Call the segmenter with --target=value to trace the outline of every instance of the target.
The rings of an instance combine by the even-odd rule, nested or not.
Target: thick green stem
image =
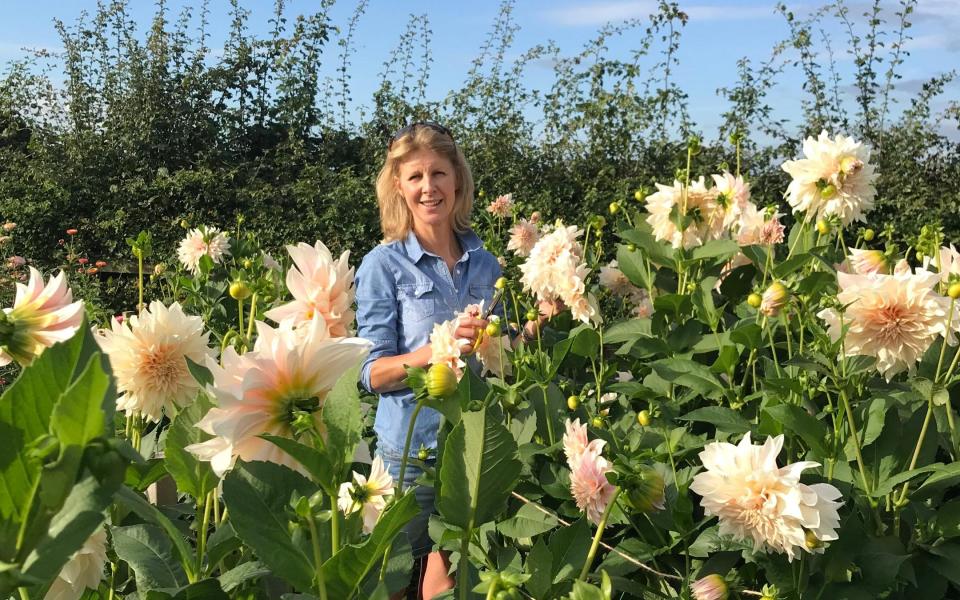
[[[207,534],[212,501],[211,496],[216,492],[209,492],[206,497],[202,499],[197,499],[200,503],[197,508],[198,512],[202,510],[201,526],[198,532],[196,563],[196,572],[202,576],[203,574],[203,563],[206,546]]]
[[[863,459],[856,425],[850,404],[847,398],[845,390],[841,389],[840,394],[841,401],[844,407],[846,417],[850,431],[854,441],[855,452],[859,470],[864,490],[869,496],[870,488],[866,473],[865,464]]]
[[[331,508],[331,541],[332,555],[336,554],[339,550],[339,517],[336,496],[330,494]]]
[[[424,404],[426,397],[419,398],[412,414],[405,440],[398,477],[397,486],[402,495],[404,478],[415,424],[420,411]]]
[[[244,323],[244,304],[243,299],[237,299],[238,307],[238,331],[241,336],[245,330]]]
[[[911,460],[910,464],[907,470],[913,470],[916,466],[929,426],[932,417],[934,405],[933,398],[934,392],[932,387],[928,402],[927,411],[925,417]],[[909,491],[910,483],[908,480],[902,487],[900,495],[895,504],[900,507],[904,502]]]
[[[144,292],[143,277],[144,273],[143,256],[143,250],[137,252],[138,264],[138,292],[139,296],[138,307],[138,313],[143,311],[145,307],[144,304]]]
[[[315,521],[312,514],[307,517],[308,524],[310,531],[312,548],[315,565],[316,576],[318,592],[320,600],[327,600],[327,592],[322,567],[323,562],[320,549],[318,532]]]
[[[579,575],[578,580],[585,580],[587,574],[591,565],[592,565],[604,531],[607,520],[612,509],[616,505],[616,500],[620,493],[621,489],[616,487],[602,515],[599,523],[586,559]]]
[[[258,294],[254,293],[251,298],[250,310],[248,320],[246,335],[245,338],[247,346],[252,338],[253,329],[256,318],[256,314],[258,298]]]

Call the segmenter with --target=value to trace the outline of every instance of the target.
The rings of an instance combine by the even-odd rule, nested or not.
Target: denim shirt
[[[372,393],[370,377],[371,367],[377,358],[408,353],[428,344],[434,325],[451,319],[468,305],[483,301],[486,307],[492,299],[495,281],[501,275],[501,268],[494,256],[484,249],[480,238],[471,231],[457,235],[463,253],[451,272],[442,258],[425,250],[411,230],[405,240],[383,244],[373,249],[364,258],[355,276],[358,336],[372,342],[373,346],[361,369],[361,384]],[[408,427],[415,405],[414,393],[408,388],[380,394],[374,427],[378,440],[378,451],[386,457],[401,458]],[[411,456],[415,456],[421,445],[430,449],[436,449],[440,415],[436,410],[424,407],[418,415],[410,446]]]

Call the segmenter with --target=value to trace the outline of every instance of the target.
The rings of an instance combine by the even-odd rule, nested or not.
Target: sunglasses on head
[[[396,141],[408,134],[412,134],[417,127],[425,127],[447,136],[453,141],[453,136],[449,129],[438,123],[431,121],[417,121],[406,126],[398,130],[391,138],[388,144],[388,151]]]

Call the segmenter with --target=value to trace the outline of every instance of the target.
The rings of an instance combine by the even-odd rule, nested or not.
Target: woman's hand
[[[543,300],[539,301],[538,306],[539,315],[538,324],[540,325],[558,315],[566,309],[564,302],[560,298],[553,300]]]
[[[468,355],[473,353],[479,336],[484,335],[484,331],[489,321],[478,317],[468,316],[459,320],[455,334],[457,339],[464,342],[460,347],[462,355]]]

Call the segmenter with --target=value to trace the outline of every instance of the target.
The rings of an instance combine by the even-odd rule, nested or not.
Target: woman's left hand
[[[482,334],[488,323],[488,320],[475,317],[463,317],[458,323],[455,335],[457,339],[465,342],[461,347],[461,353],[465,355],[473,354],[478,338]]]

